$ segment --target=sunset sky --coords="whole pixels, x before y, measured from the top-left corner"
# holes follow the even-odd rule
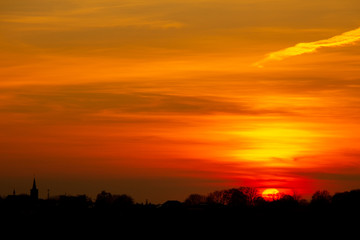
[[[51,195],[84,193],[94,198],[101,190],[132,195],[136,201],[161,202],[170,199],[184,200],[190,193],[203,193],[240,186],[277,189],[285,191],[295,191],[308,198],[317,190],[328,189],[331,194],[360,187],[360,0],[26,0],[0,0],[0,195],[7,196],[15,188],[18,193],[28,193],[35,175],[41,197],[45,197],[49,188]]]

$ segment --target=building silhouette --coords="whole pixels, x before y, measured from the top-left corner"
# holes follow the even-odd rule
[[[38,200],[38,190],[36,186],[36,182],[34,177],[33,184],[33,186],[31,190],[30,191],[30,195],[31,199],[36,200]]]

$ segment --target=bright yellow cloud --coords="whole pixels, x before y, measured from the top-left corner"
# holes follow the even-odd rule
[[[360,40],[360,28],[357,29],[343,33],[343,34],[335,36],[331,38],[307,43],[300,43],[292,47],[288,48],[268,54],[267,57],[258,62],[255,63],[254,66],[262,68],[264,63],[274,60],[282,60],[289,57],[301,55],[306,53],[310,53],[315,51],[319,48],[324,47],[336,47],[354,43],[355,42]]]

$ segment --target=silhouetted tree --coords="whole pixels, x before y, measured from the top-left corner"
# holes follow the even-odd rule
[[[131,197],[127,195],[123,194],[121,195],[116,195],[112,196],[112,206],[117,209],[128,209],[134,205],[134,201],[132,197]]]
[[[289,195],[284,195],[276,202],[278,202],[280,207],[289,208],[294,208],[298,206],[299,204],[299,203],[293,196]]]
[[[324,191],[318,191],[313,194],[311,202],[311,205],[315,207],[326,207],[330,205],[331,199],[332,198],[330,194],[327,190],[322,190]]]
[[[248,187],[240,187],[238,188],[234,188],[220,191],[216,191],[209,194],[208,195],[206,199],[207,203],[211,204],[224,205],[233,205],[234,207],[235,201],[237,205],[238,204],[245,205],[243,204],[250,205],[254,205],[255,201],[255,199],[259,196],[256,188]]]
[[[223,193],[222,197],[223,197],[222,201],[224,205],[228,205],[230,203],[232,195],[232,194],[237,190],[233,188],[233,189],[224,190]]]
[[[187,199],[184,201],[186,202],[184,202],[186,206],[194,206],[206,203],[206,199],[207,200],[205,196],[198,194],[192,194],[190,195],[189,195]]]
[[[247,201],[249,205],[254,205],[255,203],[256,198],[259,197],[259,194],[257,189],[253,187],[240,187],[239,190],[247,196]]]
[[[360,190],[353,190],[349,192],[337,193],[332,197],[332,205],[337,208],[352,210],[360,210]]]
[[[117,209],[126,209],[131,207],[134,205],[134,201],[132,197],[129,196],[124,194],[122,195],[112,195],[112,194],[105,191],[102,191],[102,192],[98,194],[95,203],[95,208],[106,209],[112,208]]]
[[[225,204],[224,201],[224,197],[223,199],[224,192],[222,191],[217,191],[210,193],[207,197],[207,203],[212,204],[220,205],[224,205]]]
[[[294,190],[292,196],[294,199],[295,200],[299,202],[301,202],[299,201],[303,198],[302,197],[298,192]]]
[[[241,191],[237,189],[232,189],[230,193],[230,199],[228,201],[228,205],[232,207],[245,207],[247,203],[247,196]]]
[[[267,203],[265,199],[261,196],[257,196],[254,200],[254,205],[257,207],[264,207]]]
[[[100,208],[110,208],[110,207],[112,203],[112,194],[105,191],[102,191],[102,192],[98,194],[95,203],[95,207]]]

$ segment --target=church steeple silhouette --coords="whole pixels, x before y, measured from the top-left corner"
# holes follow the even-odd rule
[[[33,186],[31,190],[30,191],[30,197],[34,200],[38,200],[38,190],[36,186],[36,182],[34,177],[33,184]]]

